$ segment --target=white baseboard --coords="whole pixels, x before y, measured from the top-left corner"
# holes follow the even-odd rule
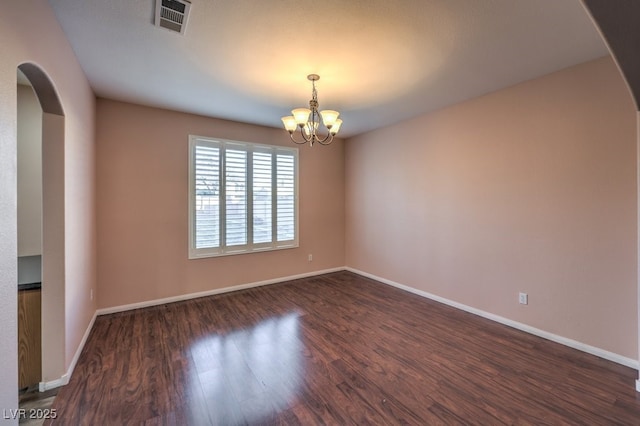
[[[98,309],[96,313],[98,316],[154,306],[198,298],[251,288],[273,284],[292,280],[310,277],[328,273],[342,271],[347,268],[344,267],[333,268],[296,275],[271,279],[228,287],[181,295],[165,298],[152,300],[106,308]]]
[[[46,382],[39,382],[39,391],[42,392],[59,387],[63,386],[69,383],[70,378],[74,370],[94,324],[97,315],[95,312],[86,329],[82,339],[68,368],[66,373],[58,379]]]
[[[350,267],[338,267],[313,272],[261,281],[223,288],[130,304],[107,308],[99,309],[95,312],[88,326],[66,374],[58,379],[46,382],[39,382],[39,388],[40,392],[56,388],[68,384],[97,316],[120,312],[198,298],[293,280],[346,270],[375,280],[400,289],[450,306],[546,339],[599,357],[635,369],[639,369],[640,363],[636,360],[629,358],[567,338],[475,308],[417,289]],[[640,378],[636,382],[636,390],[640,393]]]
[[[63,376],[58,379],[46,382],[40,382],[39,385],[39,392],[44,392],[48,390],[63,386],[69,383],[69,377],[66,373]]]
[[[637,369],[640,367],[640,363],[636,360],[561,336],[515,321],[466,305],[420,290],[349,267],[344,268],[349,271],[415,294],[453,307],[494,321],[528,333],[599,357],[631,368]],[[637,390],[640,391],[640,378],[636,383]]]
[[[39,383],[39,391],[42,392],[66,385],[69,381],[88,338],[97,316],[141,308],[186,300],[234,291],[272,284],[334,272],[345,270],[345,267],[337,267],[313,272],[261,281],[235,286],[195,293],[186,294],[168,298],[154,300],[102,309],[98,309],[94,314],[89,324],[66,373],[58,379]]]
[[[71,362],[66,375],[70,378],[76,366],[80,356],[92,329],[97,316],[95,312],[87,327],[84,334]]]

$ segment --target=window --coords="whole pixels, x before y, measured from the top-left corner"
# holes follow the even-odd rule
[[[297,187],[298,149],[286,148],[195,136],[189,136],[189,258],[196,258],[253,252],[294,247],[298,247],[298,214]]]

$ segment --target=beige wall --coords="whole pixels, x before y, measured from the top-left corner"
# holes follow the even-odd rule
[[[17,207],[18,219],[18,256],[33,256],[42,254],[42,136],[42,109],[31,87],[23,85],[18,85],[17,102],[18,112],[17,129],[18,151],[17,155],[18,165],[18,201]]]
[[[346,254],[347,266],[632,359],[638,359],[636,260],[636,130],[634,106],[623,81],[611,59],[605,57],[346,141]],[[518,291],[529,293],[529,306],[518,305]]]
[[[98,262],[98,292],[99,306],[104,308],[177,296],[344,266],[344,172],[343,145],[340,140],[328,147],[299,147],[300,175],[300,247],[294,249],[192,260],[188,260],[188,134],[276,145],[291,146],[287,133],[280,130],[100,99],[97,105]],[[308,254],[313,254],[313,262],[308,262]]]
[[[63,150],[65,198],[57,201],[64,204],[65,238],[64,293],[64,324],[57,323],[55,338],[61,339],[60,350],[46,353],[49,361],[55,364],[60,374],[68,367],[95,310],[95,304],[89,300],[90,288],[95,284],[94,168],[94,97],[86,79],[48,3],[44,0],[20,1],[3,10],[0,17],[0,134],[0,343],[0,407],[8,409],[17,407],[17,333],[16,329],[17,283],[16,259],[17,255],[17,181],[16,174],[17,160],[17,88],[16,73],[18,65],[27,62],[36,63],[53,81],[65,113]]]

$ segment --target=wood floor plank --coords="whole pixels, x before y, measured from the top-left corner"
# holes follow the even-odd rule
[[[601,424],[640,425],[640,398],[633,388],[637,371],[551,342],[349,272],[336,272],[262,287],[97,317],[69,384],[59,391],[53,405],[59,417],[46,424],[109,425],[137,424],[154,425],[213,425],[406,424],[410,425],[467,424]]]

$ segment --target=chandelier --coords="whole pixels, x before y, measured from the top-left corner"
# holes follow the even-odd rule
[[[338,132],[342,123],[342,119],[338,119],[339,112],[331,110],[325,110],[318,112],[318,108],[317,93],[315,83],[320,77],[316,74],[311,74],[306,77],[312,82],[312,98],[309,102],[309,108],[297,108],[292,111],[292,116],[281,117],[285,128],[289,133],[292,141],[297,144],[302,144],[309,143],[311,147],[316,142],[324,145],[328,145],[332,142],[334,137]],[[320,121],[320,117],[328,132],[326,136],[322,137],[318,136],[318,132]],[[295,129],[299,129],[303,140],[296,140],[294,136]]]

